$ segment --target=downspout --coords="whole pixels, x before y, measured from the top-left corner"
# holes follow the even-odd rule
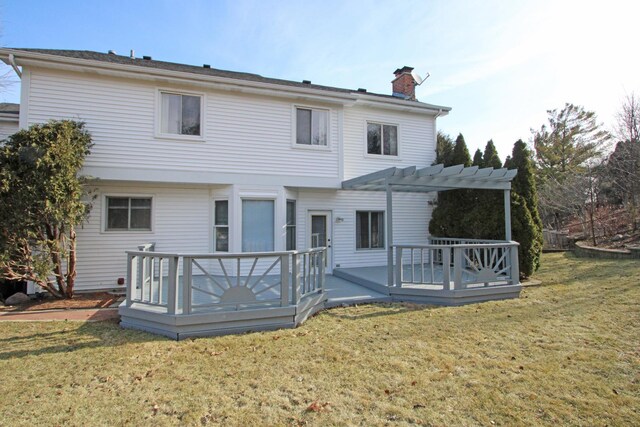
[[[22,78],[22,73],[18,67],[15,61],[15,58],[13,54],[9,54],[8,59],[10,64],[20,79]]]

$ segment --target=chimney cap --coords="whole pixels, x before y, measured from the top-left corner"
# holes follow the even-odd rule
[[[410,73],[415,68],[407,66],[403,66],[402,68],[399,68],[394,71],[394,75],[398,76],[400,74],[406,73]]]

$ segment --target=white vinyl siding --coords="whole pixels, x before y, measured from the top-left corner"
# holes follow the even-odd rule
[[[82,226],[77,228],[78,245],[77,290],[117,287],[117,279],[126,277],[127,258],[125,250],[137,250],[138,245],[155,241],[155,248],[157,252],[205,253],[210,252],[210,211],[209,189],[172,186],[150,186],[137,183],[116,185],[101,185],[96,189],[103,194],[131,194],[138,192],[142,195],[153,194],[154,222],[153,231],[144,231],[134,232],[122,231],[102,232],[102,221],[105,197],[95,199],[88,219]]]
[[[12,135],[18,131],[19,129],[18,122],[12,122],[0,121],[0,144],[1,146],[1,141],[5,140],[8,136]]]
[[[390,167],[402,167],[415,166],[419,168],[431,165],[435,159],[435,120],[431,117],[414,113],[382,110],[355,106],[344,109],[343,139],[344,161],[344,180],[353,178]],[[371,155],[367,154],[367,123],[396,124],[398,131],[398,156]]]
[[[171,172],[199,175],[213,172],[223,174],[258,174],[265,176],[290,177],[292,183],[303,178],[330,179],[337,184],[339,180],[338,119],[340,109],[329,109],[329,147],[325,150],[297,150],[292,147],[293,118],[291,101],[272,97],[248,95],[214,90],[203,91],[202,142],[176,144],[175,140],[155,137],[159,129],[158,88],[150,82],[77,73],[32,69],[29,98],[28,124],[66,118],[85,121],[95,143],[85,165],[96,170],[123,170],[129,180],[144,180],[153,171],[164,180],[171,181],[177,175]],[[174,87],[176,93],[192,93],[194,88]]]
[[[307,212],[311,210],[331,210],[334,219],[332,245],[334,264],[344,268],[351,267],[386,265],[387,261],[387,254],[385,250],[357,250],[356,245],[356,211],[386,211],[386,197],[384,192],[362,191],[337,191],[333,192],[311,191],[300,191],[298,195],[297,206],[298,221],[297,226],[299,230],[306,230]],[[431,217],[432,206],[427,203],[435,196],[418,193],[393,193],[394,244],[428,244],[428,224]],[[298,248],[308,247],[307,238],[305,233],[298,233]],[[334,220],[341,217],[340,221]],[[385,240],[387,234],[385,229]]]

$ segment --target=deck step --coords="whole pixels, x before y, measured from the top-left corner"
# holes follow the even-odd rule
[[[389,291],[387,286],[382,285],[374,281],[362,277],[340,268],[334,268],[333,273],[334,276],[351,282],[367,288],[387,296],[389,295]]]

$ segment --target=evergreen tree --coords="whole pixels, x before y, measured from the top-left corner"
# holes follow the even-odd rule
[[[492,167],[495,169],[499,169],[502,167],[502,163],[500,159],[492,138],[487,143],[484,151],[483,158],[483,167]]]
[[[438,203],[432,214],[432,218],[429,225],[429,231],[431,235],[442,237],[469,237],[464,235],[465,228],[464,221],[465,214],[469,209],[468,190],[451,190],[438,193]],[[439,137],[437,148],[436,159],[442,159],[445,167],[462,164],[466,167],[471,165],[471,160],[463,135],[459,134],[451,151],[448,151],[451,146],[450,139],[446,134]]]
[[[478,148],[474,154],[472,165],[475,166],[483,167],[483,154],[481,150],[479,149]]]
[[[76,229],[85,219],[90,207],[86,199],[85,179],[79,175],[84,161],[92,145],[91,136],[82,123],[66,120],[33,125],[10,136],[0,150],[0,277],[6,280],[25,280],[32,281],[58,298],[73,298],[77,260]]]
[[[449,166],[453,164],[451,163],[454,144],[450,136],[438,131],[437,135],[436,156],[436,160],[434,164],[442,164],[445,166]]]
[[[528,276],[539,268],[543,242],[542,230],[543,226],[538,209],[538,200],[535,176],[535,171],[532,158],[532,154],[522,140],[518,140],[514,145],[512,155],[505,163],[505,167],[511,169],[517,169],[518,173],[512,181],[512,204],[512,227],[513,239],[520,243],[519,252],[519,260],[521,275]]]

